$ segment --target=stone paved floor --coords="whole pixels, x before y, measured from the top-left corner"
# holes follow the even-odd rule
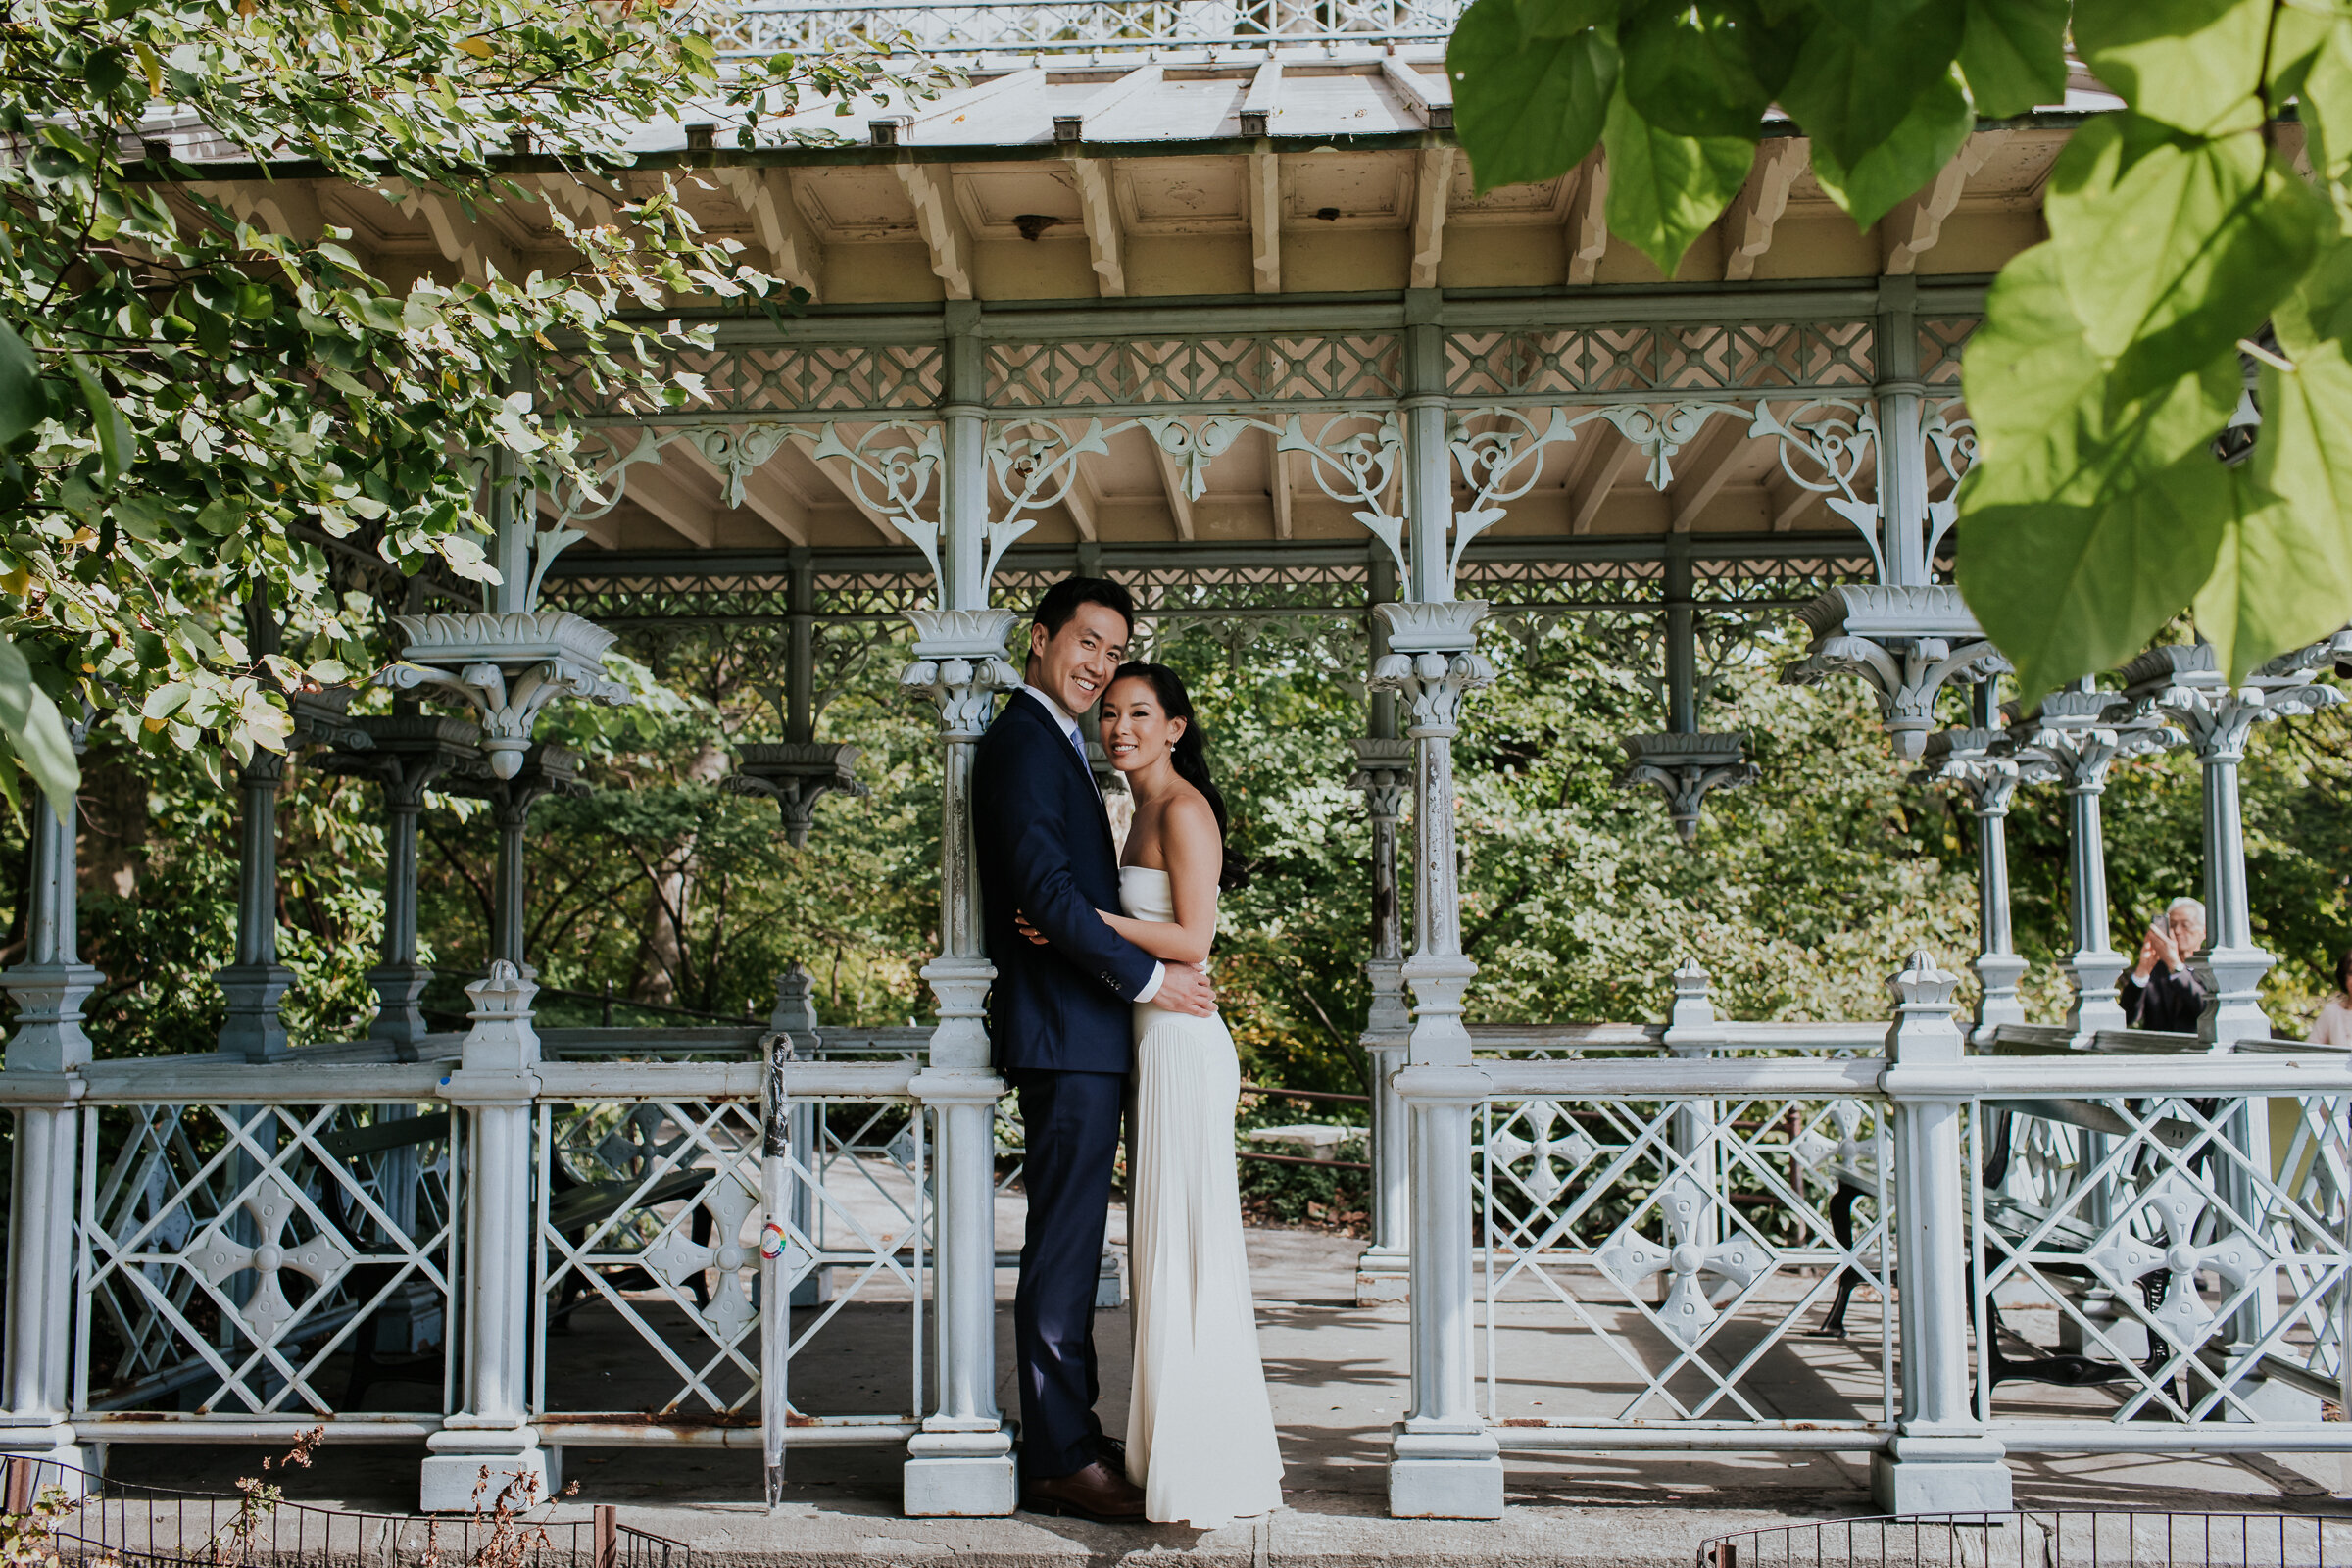
[[[1724,1531],[1870,1513],[1866,1461],[1846,1456],[1656,1454],[1506,1457],[1511,1515],[1499,1525],[1388,1521],[1383,1511],[1385,1439],[1404,1400],[1404,1309],[1352,1306],[1353,1243],[1310,1233],[1258,1231],[1250,1239],[1263,1347],[1288,1463],[1289,1509],[1272,1520],[1206,1533],[1174,1527],[1119,1530],[1061,1520],[907,1521],[897,1518],[898,1451],[879,1447],[805,1448],[791,1455],[788,1507],[772,1519],[758,1504],[757,1453],[709,1447],[566,1448],[564,1475],[579,1488],[566,1512],[598,1501],[621,1504],[623,1522],[691,1544],[709,1558],[747,1563],[895,1563],[946,1558],[994,1565],[1129,1560],[1273,1563],[1689,1563],[1698,1542]],[[2347,1479],[2335,1457],[2248,1455],[2232,1459],[2079,1457],[2014,1460],[2019,1499],[2038,1505],[2352,1513],[2331,1495]],[[1504,1308],[1502,1403],[1556,1418],[1603,1415],[1625,1396],[1621,1369],[1592,1365],[1594,1339],[1565,1334],[1557,1309],[1532,1301]],[[887,1409],[893,1368],[903,1392],[910,1308],[903,1299],[845,1309],[796,1367],[795,1403],[816,1410]],[[1858,1304],[1851,1341],[1795,1343],[1758,1365],[1756,1396],[1784,1414],[1827,1413],[1875,1387],[1876,1307]],[[666,1373],[607,1307],[590,1307],[550,1354],[556,1381],[610,1408],[662,1399]],[[414,1506],[417,1446],[333,1446],[289,1485],[290,1494],[395,1511]],[[222,1490],[254,1464],[252,1449],[122,1446],[111,1455],[111,1475],[194,1490]],[[1126,1311],[1101,1313],[1105,1423],[1117,1430],[1126,1401]],[[2053,1391],[2051,1412],[2084,1403],[2098,1395]],[[396,1409],[401,1392],[385,1388],[370,1402]],[[1007,1203],[1006,1240],[1018,1232],[1018,1206]]]

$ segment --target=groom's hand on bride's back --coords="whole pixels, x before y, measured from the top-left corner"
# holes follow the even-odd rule
[[[1215,992],[1205,974],[1199,968],[1184,964],[1170,963],[1165,966],[1161,986],[1152,999],[1152,1004],[1173,1012],[1204,1017],[1212,1015],[1216,1007]]]
[[[1212,1015],[1216,1009],[1215,993],[1204,972],[1194,966],[1170,963],[1163,966],[1162,984],[1152,1000],[1152,1004],[1175,1012],[1203,1017]],[[1017,931],[1033,945],[1048,946],[1050,940],[1037,930],[1024,913],[1016,909],[1014,917]]]

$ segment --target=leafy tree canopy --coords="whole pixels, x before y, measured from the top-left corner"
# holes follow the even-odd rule
[[[2043,205],[2050,238],[2011,260],[1990,289],[1984,324],[1966,350],[1964,384],[1982,454],[1960,494],[1958,586],[2031,695],[2126,661],[2184,608],[2235,676],[2352,618],[2352,6],[2324,0],[1475,0],[1448,48],[1460,131],[1481,188],[1558,176],[1599,146],[1608,166],[1608,226],[1672,276],[1689,247],[1741,189],[1760,138],[1793,129],[1805,135],[1822,189],[1865,228],[1929,182],[1981,122],[2066,102],[2069,46],[2124,106],[2087,115],[2053,170]],[[2249,392],[2261,416],[2255,440],[2230,429]],[[2299,137],[2311,174],[2292,162]]]
[[[54,0],[14,10],[0,31],[0,742],[61,801],[79,776],[59,711],[92,708],[135,746],[176,748],[217,766],[211,733],[235,757],[283,745],[291,727],[283,693],[346,679],[368,666],[367,598],[336,593],[323,546],[342,539],[397,568],[495,581],[478,532],[479,455],[504,447],[546,476],[581,477],[567,421],[527,389],[531,358],[562,340],[611,395],[647,410],[684,403],[696,386],[644,348],[677,345],[676,329],[622,311],[662,311],[684,296],[784,304],[789,290],[698,230],[671,175],[622,188],[600,172],[626,162],[625,137],[646,121],[731,118],[744,146],[809,98],[928,90],[871,53],[786,56],[721,73],[712,44],[653,0],[588,5],[560,0]],[[395,202],[547,201],[516,170],[587,176],[612,205],[612,221],[584,223],[549,204],[568,266],[471,283],[387,282],[330,222],[294,236],[244,220],[169,155],[168,131],[191,132],[283,169],[291,161]],[[248,643],[235,608],[258,599],[286,626],[282,655]],[[0,756],[0,791],[15,792],[15,769]]]

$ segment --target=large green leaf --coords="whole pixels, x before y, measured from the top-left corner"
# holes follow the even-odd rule
[[[1459,22],[1447,51],[1447,71],[1455,83],[1457,135],[1469,154],[1477,190],[1553,178],[1580,162],[1598,140],[1617,74],[1617,54],[1613,42],[1599,30],[1586,29],[1571,36],[1523,39],[1515,0],[1478,0]]]
[[[66,823],[79,786],[79,763],[55,702],[34,681],[24,653],[6,638],[0,638],[0,732],[6,735],[16,755],[45,794],[58,819]]]
[[[1628,100],[1651,125],[1679,135],[1754,137],[1772,98],[1792,65],[1794,38],[1776,33],[1747,0],[1645,0],[1627,13],[1618,30],[1624,88]]]
[[[1614,28],[1621,8],[1620,0],[1516,0],[1520,30],[1524,38],[1568,37],[1589,27],[1599,27],[1606,31]]]
[[[1963,502],[2103,508],[2210,440],[2235,408],[2240,382],[2231,353],[2174,382],[2134,397],[2118,389],[2107,361],[2092,348],[2060,276],[2056,244],[2044,243],[2016,256],[1988,291],[1984,322],[1971,339],[1964,362],[1963,384],[1980,442],[1981,464]]]
[[[2272,0],[2077,0],[2074,10],[2074,37],[2091,71],[2140,114],[2192,133],[2212,134],[2260,126],[2261,110],[2258,98],[2273,10]]]
[[[2293,370],[2265,366],[2260,388],[2262,422],[2249,469],[2279,503],[2230,519],[2212,578],[2194,600],[2197,624],[2233,679],[2277,655],[2307,644],[2352,621],[2352,368],[2342,341],[2316,333],[2305,301],[2299,297],[2282,304],[2275,318],[2276,333]]]
[[[1648,256],[1664,275],[1672,277],[1690,244],[1712,223],[1743,184],[1754,160],[1754,140],[1732,137],[1683,137],[1657,128],[1632,108],[1621,90],[1611,98],[1602,138],[1609,166],[1607,215],[1610,230]]]
[[[2299,84],[2299,113],[2314,170],[2329,179],[2342,180],[2352,170],[2352,22],[2336,22],[2323,43],[2313,52]]]
[[[2260,137],[2250,132],[2212,138],[2181,137],[2146,119],[2126,114],[2099,117],[2077,132],[2053,170],[2044,210],[2067,297],[2094,352],[2113,361],[2125,395],[2173,382],[2253,331],[2310,265],[2329,217],[2326,205],[2305,183],[2272,163]]]
[[[2067,77],[2064,44],[2069,12],[2068,0],[1969,0],[1959,61],[1978,113],[1994,119],[2024,115],[2036,107],[2063,103]]]
[[[1823,143],[1813,143],[1812,165],[1818,183],[1861,227],[1868,228],[1895,206],[1927,184],[1960,151],[1974,124],[1974,114],[1957,79],[1948,74],[1917,97],[1911,112],[1886,139],[1872,149],[1854,169],[1845,169]]]
[[[1812,28],[1778,98],[1820,147],[1827,146],[1841,168],[1851,170],[1895,132],[1909,115],[1916,99],[1945,77],[1964,40],[1966,0],[1814,0]]]
[[[71,367],[100,448],[103,476],[110,484],[121,475],[132,460],[135,450],[135,437],[127,420],[105,391],[96,376],[79,356],[74,356]]]
[[[2015,665],[2020,692],[2030,699],[2080,676],[2114,667],[2138,652],[2182,607],[2211,573],[2230,518],[2269,501],[2243,470],[2228,468],[2201,447],[2136,488],[2104,505],[1981,504],[1977,474],[1964,487],[1955,580],[1981,625]]]
[[[39,362],[28,345],[6,321],[0,319],[0,447],[25,434],[47,415],[47,396],[41,382]]]

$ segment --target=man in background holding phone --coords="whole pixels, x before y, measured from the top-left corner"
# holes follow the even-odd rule
[[[2121,981],[2120,1003],[2132,1028],[2195,1034],[2206,1003],[2206,993],[2186,960],[2203,946],[2206,934],[2206,907],[2197,900],[2184,897],[2173,901],[2162,919],[2150,925],[2143,939],[2135,968]]]

